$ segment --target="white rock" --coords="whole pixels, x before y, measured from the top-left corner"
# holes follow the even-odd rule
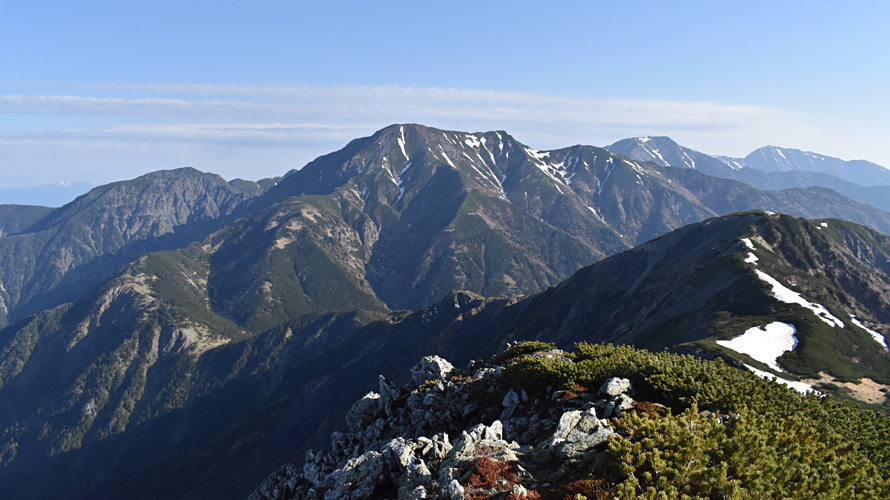
[[[515,411],[520,401],[520,395],[511,389],[505,396],[502,402],[504,408],[499,417],[498,420],[505,421],[511,417]]]
[[[600,392],[609,396],[615,396],[627,392],[630,388],[630,381],[627,379],[615,377],[608,380],[599,388]]]

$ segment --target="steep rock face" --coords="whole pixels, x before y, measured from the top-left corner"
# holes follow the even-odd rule
[[[55,210],[18,232],[0,237],[0,299],[6,312],[0,319],[1,324],[82,296],[125,263],[146,252],[179,247],[205,235],[215,228],[244,200],[259,193],[257,189],[244,191],[243,187],[233,187],[218,176],[199,172],[193,168],[152,173],[139,178],[98,187],[65,206]]]

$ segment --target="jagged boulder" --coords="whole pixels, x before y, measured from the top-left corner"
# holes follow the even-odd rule
[[[303,468],[303,477],[314,487],[321,487],[324,483],[330,468],[325,462],[326,454],[322,451],[318,451],[310,449],[305,452],[305,460]]]
[[[417,444],[402,437],[398,437],[387,443],[382,450],[384,461],[391,476],[398,487],[400,499],[418,495],[418,488],[423,488],[426,494],[425,488],[431,485],[433,478],[432,474],[424,459],[415,455]]]
[[[417,387],[427,382],[437,380],[442,380],[449,376],[454,370],[453,364],[438,356],[425,356],[422,360],[415,365],[411,370],[411,377],[413,385]]]
[[[613,397],[601,405],[603,412],[602,417],[606,419],[619,416],[625,411],[631,409],[635,403],[634,400],[625,394],[619,394]]]
[[[444,485],[450,484],[452,480],[457,479],[481,456],[486,456],[501,462],[515,462],[519,460],[515,450],[520,448],[519,444],[514,442],[509,443],[503,440],[503,427],[500,421],[496,420],[489,426],[478,424],[463,432],[460,438],[442,462],[439,469],[439,484]]]
[[[358,500],[368,497],[374,491],[384,472],[384,462],[382,454],[372,450],[347,461],[343,467],[336,470],[327,477],[325,486],[330,489],[324,495],[324,500]]]
[[[266,478],[257,490],[255,490],[247,500],[284,500],[296,497],[297,484],[300,477],[299,471],[292,464],[288,464],[283,467]]]
[[[387,416],[392,416],[392,405],[397,398],[399,397],[400,393],[399,389],[391,382],[382,375],[379,375],[379,390],[378,409],[384,410]]]
[[[515,411],[521,400],[520,395],[512,389],[505,395],[502,401],[502,405],[504,408],[499,417],[499,421],[505,421],[511,417]]]
[[[452,448],[449,438],[447,433],[443,432],[435,435],[432,439],[423,436],[417,437],[417,448],[414,449],[418,455],[429,461],[441,462]]]
[[[564,412],[551,440],[551,446],[562,458],[579,458],[595,447],[605,442],[614,432],[607,423],[597,418],[595,407],[584,411],[576,410]]]
[[[354,404],[348,411],[346,417],[347,424],[350,430],[354,431],[359,429],[362,423],[374,417],[379,410],[380,406],[380,395],[373,392],[369,392]]]

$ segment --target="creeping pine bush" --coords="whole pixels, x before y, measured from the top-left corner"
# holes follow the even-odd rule
[[[555,348],[555,344],[538,341],[527,341],[514,344],[497,355],[493,361],[497,363],[501,363],[515,358],[519,356],[541,351],[548,351]]]
[[[734,498],[741,499],[786,498],[830,499],[839,498],[890,498],[890,421],[889,417],[811,394],[802,395],[788,388],[717,361],[704,361],[696,358],[665,353],[653,353],[626,346],[579,344],[566,359],[519,356],[504,369],[501,382],[511,388],[523,388],[530,393],[547,388],[599,387],[606,379],[616,376],[631,379],[638,401],[664,403],[665,410],[629,412],[611,422],[617,433],[608,443],[606,464],[590,470],[590,478],[613,498]]]

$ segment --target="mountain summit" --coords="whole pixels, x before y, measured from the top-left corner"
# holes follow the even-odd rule
[[[742,159],[734,159],[727,162],[767,172],[778,171],[812,171],[832,175],[865,186],[890,185],[890,170],[876,164],[862,160],[845,161],[840,159],[791,148],[783,148],[772,146],[757,149]]]
[[[758,149],[744,158],[710,156],[680,145],[666,137],[644,137],[620,140],[606,148],[637,161],[654,163],[658,165],[694,169],[713,176],[742,181],[762,190],[782,190],[794,188],[826,187],[858,202],[868,204],[885,211],[890,211],[890,171],[878,165],[861,160],[847,161],[793,149],[770,146]]]
[[[52,210],[42,210],[43,217],[0,235],[0,326],[37,312],[82,297],[116,270],[133,259],[150,251],[178,248],[204,236],[223,225],[239,204],[261,192],[257,185],[229,183],[216,174],[206,174],[191,168],[154,172],[135,179],[96,187],[65,206]]]

